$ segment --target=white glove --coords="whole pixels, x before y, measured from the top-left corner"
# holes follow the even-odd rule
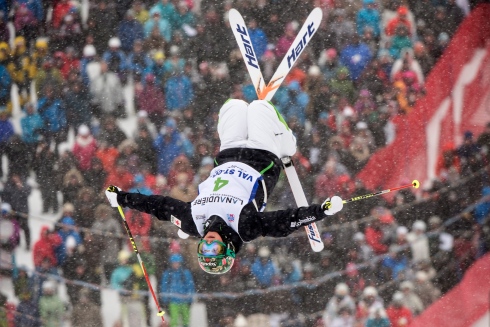
[[[343,206],[343,200],[338,196],[334,196],[330,199],[328,199],[323,202],[322,207],[324,209],[324,213],[327,215],[333,215],[338,212],[342,210]]]
[[[122,190],[119,187],[110,185],[107,189],[106,188],[105,194],[107,198],[110,203],[111,207],[118,207],[119,205],[117,201],[118,192]]]

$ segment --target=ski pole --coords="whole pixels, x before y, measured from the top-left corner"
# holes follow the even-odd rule
[[[155,294],[148,276],[146,269],[142,260],[136,244],[133,237],[121,206],[118,206],[117,208],[120,215],[123,221],[124,226],[131,242],[133,249],[136,254],[141,268],[145,277],[146,281],[155,303],[157,307],[158,311],[157,315],[161,317],[161,318],[164,323],[164,312],[161,307]]]
[[[420,184],[418,180],[413,180],[411,184],[408,184],[397,187],[384,190],[359,196],[351,198],[347,200],[342,201],[344,204],[360,200],[366,199],[372,197],[377,196],[402,189],[408,188],[410,187],[419,188]],[[330,202],[326,202],[324,206],[328,209],[331,205]]]

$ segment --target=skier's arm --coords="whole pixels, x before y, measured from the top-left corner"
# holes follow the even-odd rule
[[[254,207],[249,205],[245,206],[241,213],[239,229],[241,237],[246,241],[250,241],[260,236],[283,237],[287,236],[301,227],[323,219],[330,215],[334,214],[342,209],[342,200],[338,197],[333,197],[330,209],[325,209],[325,203],[330,202],[330,200],[325,201],[322,205],[318,205],[314,204],[307,207],[302,207],[294,209],[281,210],[269,212],[257,212]]]
[[[192,218],[190,203],[184,202],[167,196],[151,195],[149,196],[138,193],[130,193],[119,191],[117,198],[119,205],[150,214],[163,221],[171,221],[176,225],[180,225],[179,227],[187,234],[198,237],[200,236]]]

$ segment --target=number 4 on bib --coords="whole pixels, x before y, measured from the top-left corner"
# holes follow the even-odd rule
[[[222,177],[218,177],[215,181],[215,183],[214,187],[213,192],[215,192],[219,190],[228,184],[229,182],[228,180],[224,180],[220,178]]]

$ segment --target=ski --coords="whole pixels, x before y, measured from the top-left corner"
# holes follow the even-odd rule
[[[267,85],[262,91],[262,93],[259,99],[271,100],[277,90],[307,45],[319,27],[322,19],[323,13],[320,8],[315,8],[309,15],[296,37],[285,56],[276,70],[276,71]]]
[[[265,84],[259,64],[258,59],[256,55],[245,23],[243,18],[239,12],[235,9],[231,9],[229,12],[229,17],[230,25],[238,45],[247,68],[248,72],[258,96],[261,93],[263,88],[264,88]]]
[[[256,92],[259,99],[271,100],[277,90],[320,25],[323,14],[321,8],[315,8],[309,15],[282,61],[270,81],[266,86],[250,39],[249,34],[242,16],[237,10],[231,8],[229,18],[231,27],[245,63]],[[281,158],[295,200],[298,207],[308,206],[308,203],[293,163],[290,157]],[[318,252],[322,251],[324,247],[317,224],[314,222],[305,226],[306,233],[313,251]]]

